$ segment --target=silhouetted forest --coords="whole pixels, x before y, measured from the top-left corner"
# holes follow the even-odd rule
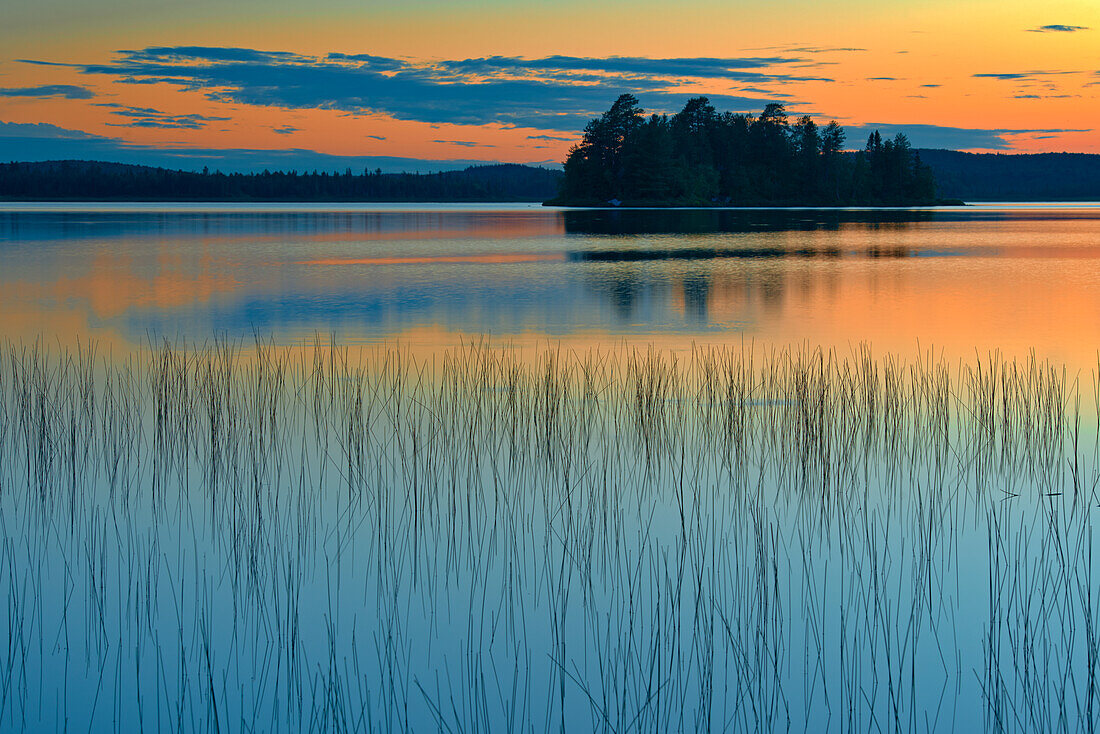
[[[621,95],[607,112],[586,125],[582,142],[572,148],[565,163],[561,193],[553,203],[568,205],[602,205],[608,202],[635,205],[743,206],[748,205],[911,205],[936,203],[936,185],[931,169],[923,164],[904,134],[885,140],[875,131],[859,154],[845,154],[845,130],[834,121],[821,128],[809,116],[790,121],[782,103],[768,104],[760,115],[718,112],[705,97],[692,98],[677,115],[646,115],[633,95]]]
[[[1100,156],[1093,154],[1064,153],[1020,154],[977,154],[946,150],[921,150],[922,159],[933,168],[940,195],[974,201],[1100,201]]]
[[[689,203],[710,206],[928,203],[925,197],[904,199],[882,187],[899,173],[908,141],[874,139],[861,152],[837,151],[845,135],[839,125],[815,129],[800,121],[786,123],[785,145],[775,144],[775,152],[786,167],[766,165],[767,158],[736,136],[738,157],[733,157],[731,140],[720,140],[712,150],[728,151],[717,158],[732,162],[723,168],[714,163],[688,164],[687,160],[703,158],[706,147],[688,147],[680,159],[668,154],[675,149],[671,117],[660,117],[655,124],[650,117],[642,122],[659,144],[653,152],[625,145],[619,155],[631,159],[618,167],[623,183],[617,193],[589,162],[575,158],[585,144],[576,147],[567,163],[571,176],[593,176],[597,181],[580,181],[586,187],[602,186],[605,198],[569,196],[554,201],[600,205],[615,197],[626,203]],[[425,174],[389,174],[377,172],[267,172],[252,174],[203,173],[94,161],[57,161],[0,164],[0,199],[45,200],[443,202],[540,202],[578,189],[576,177],[562,186],[562,171],[512,164],[476,166],[460,171]],[[920,159],[919,177],[927,187],[930,168],[939,201],[1100,201],[1100,155],[1064,153],[1024,154],[976,154],[945,150],[909,150],[914,170]],[[776,117],[767,109],[761,116],[721,115],[717,119],[742,118],[732,125],[739,135],[768,137],[751,131],[761,118]],[[818,155],[802,157],[800,139],[805,138],[811,151],[815,131],[818,141]],[[865,191],[880,191],[876,199]]]
[[[0,198],[57,200],[260,201],[494,202],[513,201],[543,201],[556,193],[561,172],[513,164],[474,166],[461,171],[421,174],[389,174],[378,171],[331,173],[264,172],[252,174],[182,171],[112,163],[77,161],[0,164]]]

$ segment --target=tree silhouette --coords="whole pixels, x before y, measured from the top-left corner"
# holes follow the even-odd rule
[[[923,165],[904,134],[884,142],[879,131],[871,134],[863,151],[855,153],[844,152],[845,132],[835,120],[822,127],[807,115],[791,123],[783,103],[769,103],[759,115],[719,113],[704,96],[689,99],[679,114],[644,116],[635,96],[622,94],[605,114],[587,123],[582,141],[571,149],[564,165],[564,176],[558,204],[602,204],[609,201],[630,204],[731,205],[852,205],[905,205],[934,203],[936,187],[930,169]]]

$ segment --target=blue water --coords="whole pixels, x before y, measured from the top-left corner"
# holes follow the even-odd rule
[[[1094,567],[1100,466],[1097,354],[1100,328],[1100,206],[1002,205],[928,210],[566,211],[526,206],[38,205],[0,205],[0,641],[0,731],[838,731],[1092,731],[1100,720],[1100,569]]]

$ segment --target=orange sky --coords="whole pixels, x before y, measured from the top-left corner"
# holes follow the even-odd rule
[[[772,3],[695,0],[685,3],[483,2],[456,8],[454,3],[321,0],[310,2],[169,3],[132,0],[40,0],[7,10],[0,36],[0,123],[41,123],[114,139],[114,145],[217,149],[302,149],[334,155],[545,162],[562,160],[578,125],[554,126],[537,116],[452,120],[445,99],[437,110],[404,109],[443,87],[405,88],[392,81],[393,101],[368,88],[358,95],[353,77],[337,79],[338,90],[310,96],[310,66],[324,64],[327,53],[364,54],[409,64],[416,73],[435,68],[434,85],[507,80],[497,74],[439,78],[437,64],[499,56],[509,58],[511,80],[518,62],[561,55],[591,60],[596,67],[614,57],[653,59],[781,58],[779,63],[749,68],[773,76],[756,81],[680,72],[674,65],[644,73],[645,90],[636,93],[644,107],[660,110],[669,92],[786,100],[793,112],[838,119],[848,127],[868,123],[903,126],[917,147],[1099,152],[1100,5],[1093,0],[1055,0],[1045,3],[919,0],[824,2],[781,0]],[[180,46],[284,51],[295,54],[295,74],[303,67],[303,90],[288,90],[282,76],[271,76],[272,89],[246,88],[237,82],[187,89],[178,81],[195,61],[172,61],[173,82],[157,81],[165,56],[134,77],[119,51]],[[555,71],[555,90],[573,83],[606,89],[606,108],[621,85],[639,78],[601,70],[586,79]],[[504,109],[513,103],[506,85],[471,93],[472,105]],[[546,109],[586,113],[593,104],[551,99],[548,91]],[[913,124],[979,132],[938,135]],[[280,62],[267,63],[256,75],[281,72]],[[87,73],[94,64],[107,66],[107,72]]]

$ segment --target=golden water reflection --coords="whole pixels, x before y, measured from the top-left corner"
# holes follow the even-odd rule
[[[626,343],[688,350],[692,344],[821,345],[846,350],[865,342],[879,351],[910,353],[919,345],[963,358],[998,348],[1014,355],[1031,351],[1081,367],[1095,366],[1100,337],[1100,208],[1075,206],[1058,209],[998,208],[902,212],[572,212],[526,207],[426,209],[376,207],[369,211],[200,211],[185,207],[160,211],[0,211],[0,334],[19,340],[45,339],[64,344],[93,339],[123,348],[162,338],[195,341],[269,335],[282,344],[306,341],[319,331],[353,344],[397,339],[426,350],[488,335],[498,342],[589,346]]]

